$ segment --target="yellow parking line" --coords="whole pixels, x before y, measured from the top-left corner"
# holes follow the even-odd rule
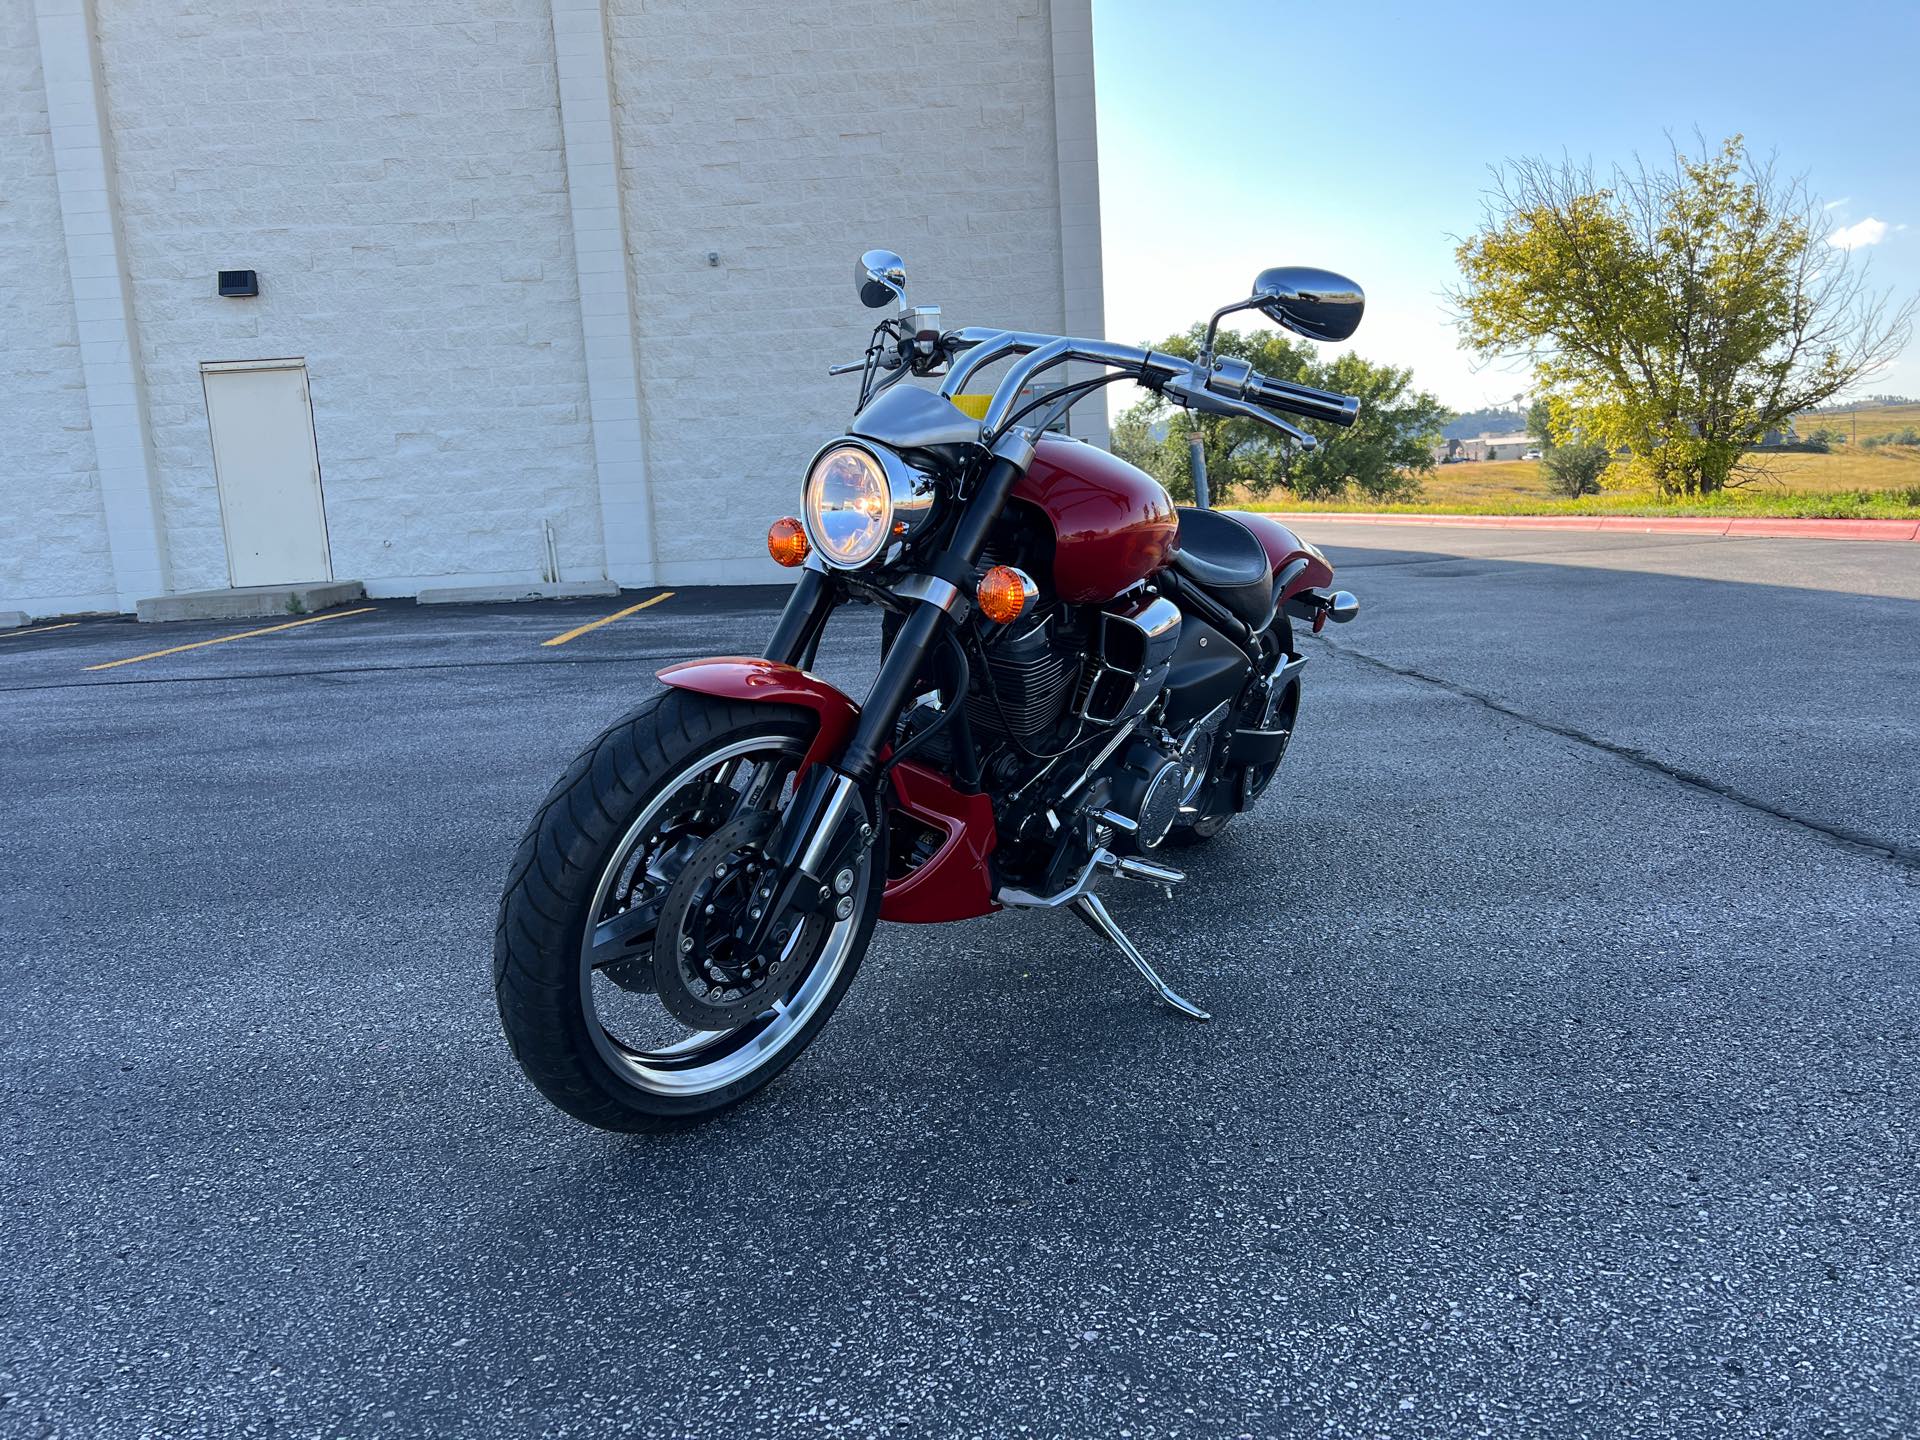
[[[585,624],[541,642],[543,647],[559,646],[601,627],[636,613],[671,597],[674,592],[664,591],[645,600]]]
[[[86,671],[96,671],[172,655],[237,640],[275,633],[328,620],[370,613],[377,607],[368,606],[344,611],[334,611],[298,620],[169,648],[145,654],[86,667]]]
[[[62,622],[54,624],[24,629],[8,630],[0,633],[0,638],[8,638],[49,632],[73,627],[81,622]]]

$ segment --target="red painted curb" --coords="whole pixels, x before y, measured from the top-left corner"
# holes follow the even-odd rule
[[[1528,529],[1657,533],[1685,533],[1748,538],[1812,538],[1834,540],[1920,541],[1920,520],[1890,519],[1776,519],[1764,517],[1520,516],[1504,515],[1447,515],[1340,512],[1265,512],[1292,526],[1310,526],[1316,522],[1422,525],[1504,529]]]

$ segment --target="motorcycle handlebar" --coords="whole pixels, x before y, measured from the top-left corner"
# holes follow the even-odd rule
[[[1182,403],[1195,404],[1211,397],[1220,413],[1237,413],[1272,423],[1309,448],[1312,439],[1271,413],[1277,410],[1346,428],[1358,419],[1359,399],[1261,375],[1241,361],[1223,361],[1212,371],[1177,357],[1111,342],[1072,339],[1024,332],[967,329],[949,332],[942,340],[951,365],[940,393],[951,399],[975,372],[1008,354],[1022,356],[997,388],[982,430],[990,439],[996,437],[1023,386],[1052,365],[1078,360],[1125,370],[1151,389],[1173,392]]]

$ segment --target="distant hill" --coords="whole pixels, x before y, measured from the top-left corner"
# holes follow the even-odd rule
[[[1491,407],[1460,414],[1442,429],[1443,439],[1471,439],[1486,434],[1504,434],[1524,433],[1527,428],[1527,412],[1523,407]]]
[[[1813,415],[1827,415],[1894,407],[1920,405],[1913,397],[1887,394],[1869,396],[1864,399],[1841,402],[1816,407],[1805,413]]]
[[[1892,403],[1861,403],[1841,409],[1809,411],[1795,418],[1797,432],[1803,436],[1819,429],[1837,430],[1851,439],[1856,436],[1863,441],[1869,438],[1903,433],[1909,430],[1920,430],[1920,401],[1903,400]]]

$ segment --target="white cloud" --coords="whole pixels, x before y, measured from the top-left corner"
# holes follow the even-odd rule
[[[1846,250],[1875,245],[1883,240],[1891,228],[1888,223],[1871,216],[1852,225],[1838,228],[1827,237],[1830,245]]]
[[[1823,212],[1830,212],[1834,210],[1845,206],[1850,203],[1850,197],[1842,197],[1842,198],[1826,202],[1822,207]]]

